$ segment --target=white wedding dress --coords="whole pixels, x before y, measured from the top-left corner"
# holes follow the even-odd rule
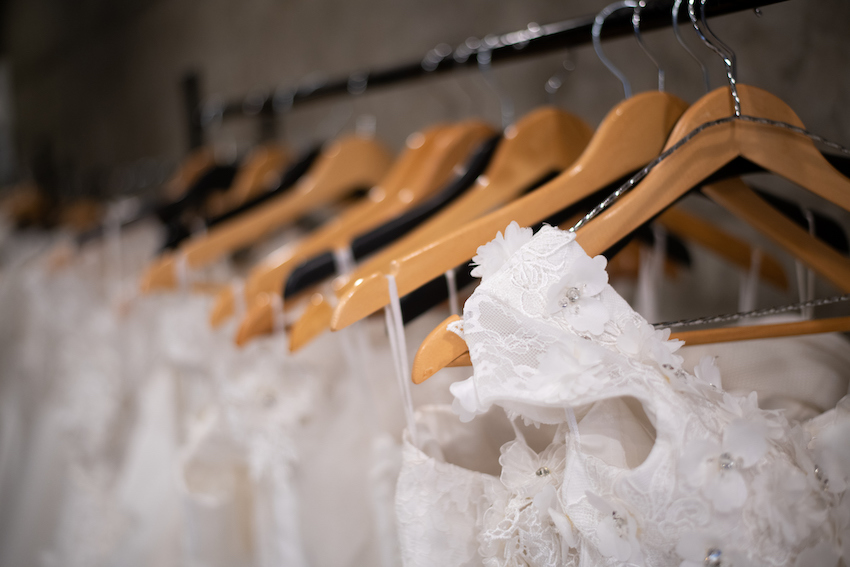
[[[465,305],[463,322],[454,328],[468,343],[474,376],[452,385],[454,418],[446,407],[421,407],[417,419],[418,447],[407,437],[395,503],[404,565],[491,566],[619,565],[684,566],[806,565],[831,567],[850,560],[850,497],[845,493],[850,474],[850,401],[813,394],[802,398],[800,406],[832,409],[802,423],[787,420],[784,411],[760,409],[752,384],[740,380],[737,395],[726,391],[713,356],[702,356],[690,372],[678,352],[681,342],[666,340],[670,332],[656,331],[608,285],[604,257],[589,258],[570,234],[547,226],[534,235],[514,224],[476,256],[481,283]],[[804,388],[783,387],[771,393],[777,406]],[[806,373],[788,378],[786,384],[806,383]]]

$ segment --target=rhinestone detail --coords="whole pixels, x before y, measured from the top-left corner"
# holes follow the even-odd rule
[[[625,533],[627,527],[627,523],[626,519],[617,513],[617,511],[613,511],[612,515],[616,528],[621,535]]]
[[[828,479],[823,473],[822,469],[817,465],[815,465],[814,468],[815,477],[821,485],[822,490],[826,490],[828,486]]]
[[[549,468],[545,466],[543,466],[538,469],[535,474],[539,477],[541,477],[548,476],[551,472]]]
[[[722,563],[721,562],[722,551],[717,548],[710,548],[706,553],[704,561],[704,565],[707,567],[721,567]]]
[[[720,469],[726,471],[735,469],[736,465],[735,461],[729,453],[722,453],[719,458],[719,465]]]
[[[563,309],[575,303],[580,299],[581,295],[579,288],[575,287],[569,287],[566,291],[562,300],[560,304]]]

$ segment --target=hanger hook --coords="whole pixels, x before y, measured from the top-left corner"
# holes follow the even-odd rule
[[[706,0],[700,0],[700,17],[697,18],[695,6],[696,0],[688,0],[688,9],[689,17],[694,27],[702,41],[713,51],[720,56],[724,63],[731,93],[733,99],[735,116],[740,118],[741,114],[740,99],[737,90],[737,66],[735,53],[718,38],[710,29],[707,23],[705,15],[705,6]]]
[[[630,84],[626,76],[617,68],[613,64],[604,54],[601,46],[600,35],[603,23],[609,15],[618,10],[625,8],[629,8],[633,9],[639,5],[635,0],[621,0],[607,6],[596,15],[592,29],[592,37],[594,49],[598,57],[602,62],[621,82],[624,90],[625,98],[630,98],[632,93]]]
[[[495,79],[492,73],[491,62],[491,57],[492,47],[483,43],[476,51],[476,58],[480,72],[488,85],[496,95],[499,101],[503,129],[508,127],[513,123],[514,115],[514,106],[513,101],[509,95],[504,91]]]
[[[571,59],[569,51],[568,50],[562,63],[561,68],[546,81],[544,88],[548,96],[548,101],[550,105],[555,104],[555,97],[557,93],[563,85],[565,75],[564,70],[568,73],[575,70],[575,65]]]
[[[684,50],[696,61],[700,68],[703,75],[706,93],[710,91],[710,78],[708,69],[704,62],[696,56],[696,55],[688,46],[681,35],[678,23],[678,18],[679,10],[683,0],[675,0],[672,11],[672,26],[675,37]]]
[[[665,72],[659,63],[647,48],[643,40],[640,30],[640,13],[642,9],[646,4],[645,0],[640,0],[637,5],[633,10],[632,23],[636,40],[638,44],[645,54],[658,69],[658,90],[663,93],[665,89]]]

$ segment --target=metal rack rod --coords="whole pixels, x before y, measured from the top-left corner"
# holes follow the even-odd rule
[[[269,116],[285,113],[292,107],[338,95],[358,95],[370,90],[478,65],[478,53],[489,53],[491,62],[496,63],[592,43],[591,30],[595,16],[590,15],[547,25],[531,24],[525,29],[500,35],[489,35],[481,39],[471,38],[453,50],[445,43],[429,51],[422,59],[375,70],[353,72],[346,76],[306,84],[290,89],[279,89],[266,93],[258,92],[220,105],[211,112],[223,117],[264,115]],[[641,13],[641,31],[670,27],[673,0],[649,0]],[[706,4],[706,17],[713,17],[757,8],[786,1],[782,0],[716,0]],[[631,12],[618,11],[606,19],[601,38],[608,39],[632,34]],[[683,2],[680,9],[680,21],[688,23],[687,2]],[[199,123],[204,123],[200,107],[194,119]],[[205,115],[211,115],[209,107]]]

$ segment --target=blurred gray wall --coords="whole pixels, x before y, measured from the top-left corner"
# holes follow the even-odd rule
[[[599,11],[606,0],[545,1],[541,0],[230,0],[6,0],[3,34],[6,58],[11,66],[13,113],[18,163],[26,164],[47,147],[53,160],[75,171],[104,168],[150,156],[176,161],[188,150],[188,136],[179,82],[186,70],[198,70],[205,96],[231,98],[257,88],[288,87],[320,74],[331,75],[418,58],[438,43],[458,44],[468,37],[521,29],[530,22],[549,23]],[[791,0],[763,8],[761,18],[749,11],[713,20],[712,29],[738,53],[739,81],[769,89],[789,103],[812,131],[850,146],[850,3],[846,0]],[[355,100],[336,100],[300,107],[279,124],[280,138],[297,147],[353,127],[352,114],[375,114],[378,136],[397,150],[408,134],[435,121],[477,115],[498,124],[498,99],[473,69],[368,94]],[[622,96],[620,84],[600,63],[589,46],[568,54],[575,67],[553,101],[595,125]],[[565,52],[496,66],[496,80],[513,99],[517,116],[548,100],[543,83],[562,68]],[[667,69],[668,90],[692,102],[704,92],[698,70],[666,30],[646,33],[646,41]],[[631,78],[635,92],[655,88],[655,70],[630,37],[607,43],[606,52]],[[211,127],[209,136],[219,147],[243,152],[258,139],[257,122],[242,119]],[[713,87],[722,84],[722,64],[685,28],[689,39],[712,68]]]

